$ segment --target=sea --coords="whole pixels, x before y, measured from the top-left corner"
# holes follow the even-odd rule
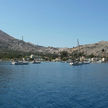
[[[11,65],[11,63],[7,62],[0,62],[0,108],[108,108],[108,64],[106,63],[96,64],[94,63],[76,66],[71,66],[67,63],[53,62],[43,62],[40,64],[19,65]]]

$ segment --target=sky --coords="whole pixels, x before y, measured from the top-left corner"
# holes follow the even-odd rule
[[[79,39],[80,44],[87,44],[94,43],[100,41],[108,41],[108,0],[0,0],[0,29],[4,31],[10,35],[18,39],[21,39],[23,35],[25,41],[28,42],[43,46],[64,47],[72,47],[77,45],[77,39]]]

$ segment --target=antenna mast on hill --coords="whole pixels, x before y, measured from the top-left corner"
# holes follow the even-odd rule
[[[79,39],[77,39],[77,40],[78,52],[80,52],[80,46]]]
[[[79,43],[79,39],[77,39],[77,46],[79,47],[80,46]]]
[[[22,37],[22,42],[23,40],[23,35]]]

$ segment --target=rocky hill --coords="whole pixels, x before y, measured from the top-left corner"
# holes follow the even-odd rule
[[[0,30],[0,51],[14,50],[15,51],[30,52],[36,52],[51,53],[55,53],[53,52],[58,53],[58,48],[48,47],[46,47],[35,45],[31,43],[25,42],[21,40],[16,39],[4,32]]]
[[[104,52],[107,56],[108,54],[108,41],[102,41],[97,43],[84,45],[80,45],[79,47],[71,48],[58,48],[50,47],[46,47],[35,45],[31,43],[25,42],[21,40],[15,39],[15,38],[0,30],[0,51],[7,51],[12,50],[17,51],[28,52],[32,52],[36,53],[34,52],[50,53],[57,53],[57,54],[62,51],[67,51],[69,53],[73,53],[71,52],[80,50],[80,52],[84,52],[87,55],[92,55],[90,54],[98,55],[102,55],[103,52],[102,51],[104,48]]]
[[[92,54],[98,56],[102,56],[104,54],[106,56],[108,56],[108,41],[100,41],[100,42],[92,44],[81,45],[78,47],[67,49],[66,50],[70,53],[71,53],[75,51],[79,51],[85,53],[87,55],[91,55]]]

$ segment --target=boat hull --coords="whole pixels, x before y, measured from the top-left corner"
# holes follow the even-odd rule
[[[26,62],[12,62],[12,65],[28,65],[30,63]]]

